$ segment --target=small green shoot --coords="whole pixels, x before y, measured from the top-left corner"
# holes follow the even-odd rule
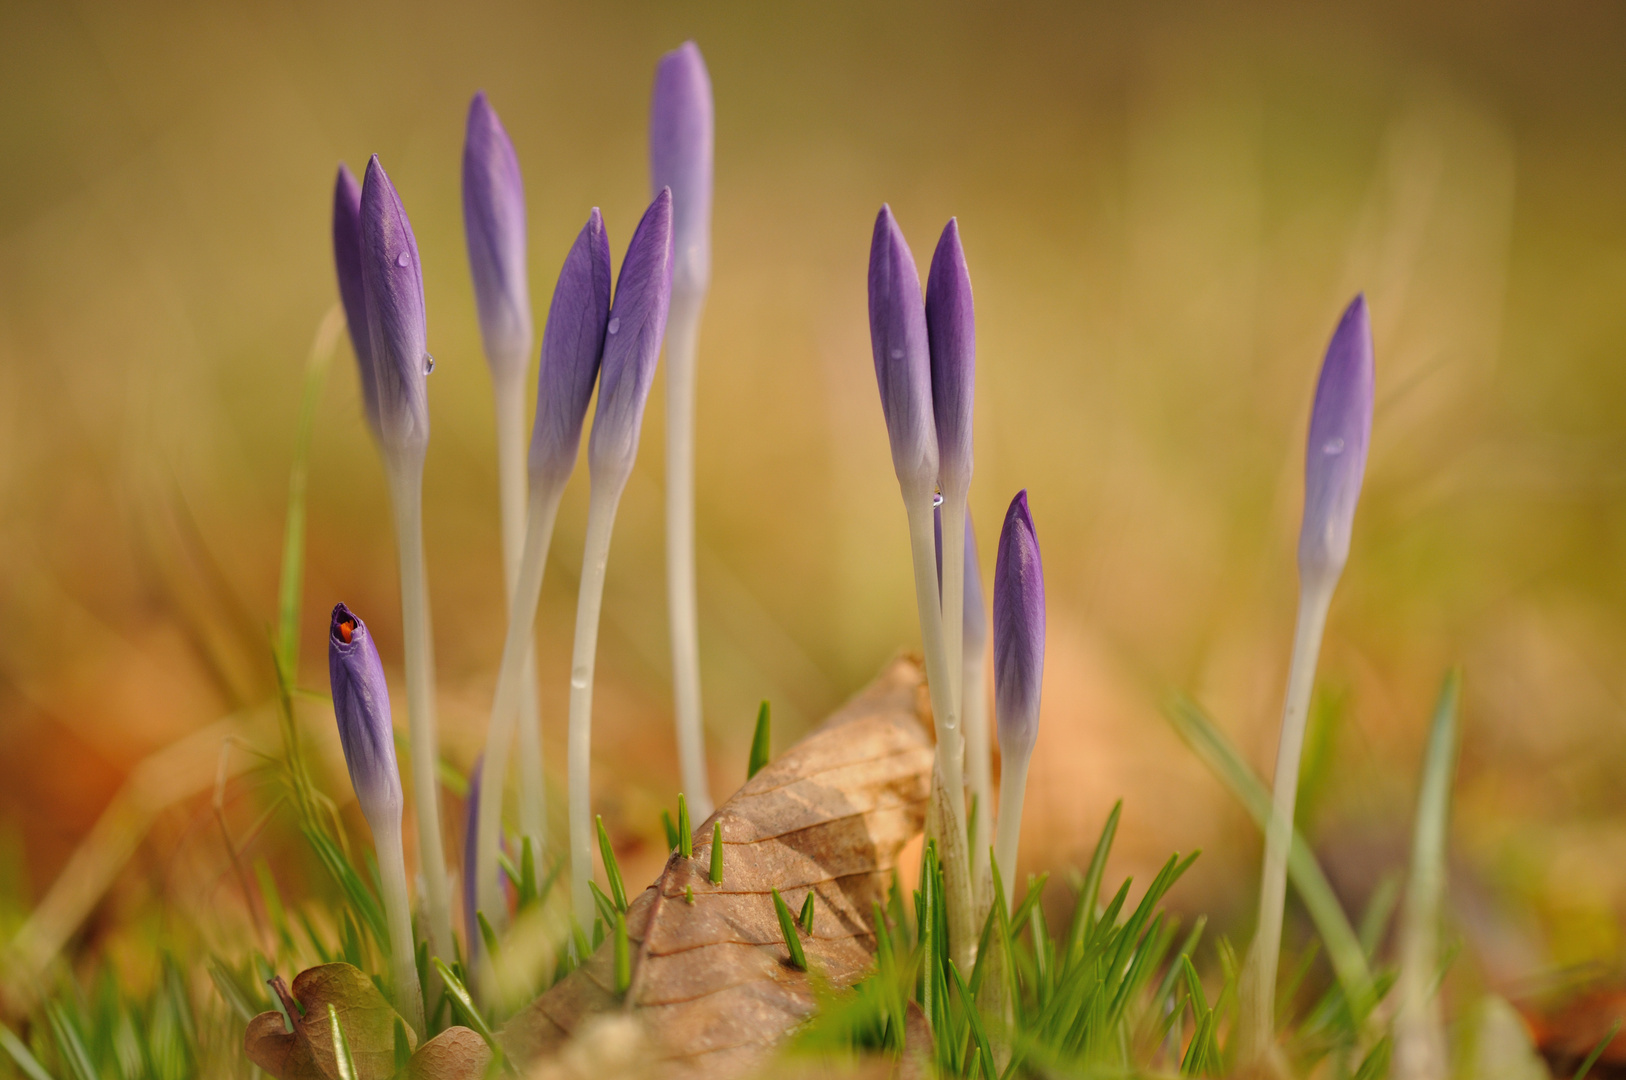
[[[772,889],[772,897],[777,916],[788,951],[791,964],[799,970],[807,971],[807,963],[805,953],[799,937],[796,922],[790,910],[777,889]]]
[[[752,778],[768,764],[770,759],[770,731],[771,721],[770,702],[765,699],[760,704],[748,760],[747,779]]]
[[[692,885],[685,885],[685,901],[689,906],[693,906],[695,902]]]
[[[476,917],[480,935],[488,958],[494,962],[498,955],[498,938],[494,929],[483,911],[476,911]]]
[[[1583,1080],[1613,1040],[1620,1030],[1622,1025],[1622,1018],[1617,1017],[1605,1035],[1594,1047],[1573,1075],[1573,1080]]]
[[[692,829],[686,798],[684,794],[680,792],[678,796],[678,818],[677,825],[679,854],[682,858],[689,859],[693,857]]]
[[[628,908],[627,897],[616,857],[601,816],[595,815],[596,830],[601,857],[611,890],[610,895],[616,911],[624,913]]]
[[[338,1080],[358,1080],[357,1070],[334,1003],[328,1003],[327,1008],[331,1036],[338,1074]]]
[[[614,968],[615,992],[619,995],[624,995],[631,987],[631,977],[630,944],[625,914],[617,911],[615,916],[613,940],[614,944]]]
[[[816,894],[810,887],[798,917],[798,922],[804,933],[811,936],[813,932]]]
[[[662,808],[661,813],[661,820],[669,851],[676,850],[679,846],[679,835],[677,827],[668,811]]]
[[[724,849],[722,838],[720,822],[715,822],[712,840],[709,871],[709,879],[711,884],[720,886],[723,882],[724,866]]]

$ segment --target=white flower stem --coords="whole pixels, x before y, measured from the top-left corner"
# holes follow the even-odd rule
[[[389,938],[393,987],[398,1011],[413,1027],[421,1041],[428,1036],[425,1026],[423,996],[416,965],[416,950],[411,920],[400,817],[396,816],[392,821],[380,825],[369,822],[373,836],[377,857]]]
[[[580,580],[570,685],[567,763],[572,912],[578,926],[585,932],[591,928],[594,911],[589,885],[593,877],[592,848],[593,837],[590,779],[592,699],[596,650],[608,556],[616,510],[626,479],[593,487],[590,496]]]
[[[1002,879],[1000,883],[1007,907],[1012,904],[1019,844],[1020,826],[1031,754],[1018,757],[1010,757],[1002,760],[1002,769],[997,837],[995,841],[994,856],[999,866]]]
[[[413,784],[417,812],[420,872],[425,884],[424,902],[431,954],[446,959],[455,955],[451,930],[449,893],[441,827],[435,689],[435,670],[422,531],[422,456],[407,454],[386,462],[395,514],[400,569],[406,687]]]
[[[1270,1055],[1274,1042],[1275,989],[1283,924],[1288,856],[1291,847],[1296,797],[1307,716],[1328,610],[1337,578],[1335,573],[1323,579],[1302,581],[1273,785],[1273,806],[1267,826],[1256,933],[1242,977],[1239,1061],[1245,1066],[1259,1064]]]
[[[976,800],[977,814],[971,839],[971,876],[980,918],[992,902],[989,854],[995,809],[992,794],[990,732],[989,727],[986,659],[983,650],[966,654],[961,705],[966,741],[967,777],[969,787]]]
[[[712,811],[704,738],[699,658],[695,544],[695,396],[697,339],[704,293],[688,293],[672,297],[666,340],[667,470],[667,565],[675,721],[682,785],[696,821],[704,820]]]
[[[973,710],[967,699],[968,667],[972,662],[964,653],[964,626],[967,492],[963,487],[945,486],[941,508],[942,564],[942,612],[945,652],[950,661],[951,692],[961,715],[968,720],[959,726],[966,746],[964,756],[970,767],[973,793],[978,795],[977,835],[968,838],[969,852],[968,873],[973,896],[977,901],[972,917],[975,924],[980,926],[984,912],[981,883],[988,857],[987,824],[992,809],[987,796],[987,748],[986,717],[981,708],[976,710],[983,720],[981,735],[981,770],[984,786],[979,789],[975,782],[979,772],[976,756],[978,732],[965,736]],[[958,795],[963,805],[966,796],[962,790]]]
[[[525,393],[528,354],[499,367],[506,373],[501,383],[494,383],[503,554],[507,603],[512,608],[525,539],[527,515],[527,474],[525,424]],[[528,648],[524,653],[518,732],[518,760],[520,825],[522,835],[532,840],[534,853],[540,859],[546,845],[546,804],[537,671],[534,649]]]
[[[975,952],[976,931],[968,863],[963,774],[963,733],[959,726],[943,629],[943,616],[938,595],[932,493],[929,488],[922,492],[904,492],[911,542],[919,619],[921,626],[927,678],[937,737],[937,763],[948,805],[946,820],[951,826],[938,838],[947,891],[951,954],[959,968],[970,971]]]
[[[520,705],[526,658],[532,655],[532,629],[561,493],[562,484],[549,487],[535,486],[530,490],[528,520],[488,730],[482,773],[476,842],[477,907],[496,925],[501,925],[506,913],[497,878],[497,851],[507,757]],[[481,952],[480,942],[467,942],[467,953],[471,960]]]

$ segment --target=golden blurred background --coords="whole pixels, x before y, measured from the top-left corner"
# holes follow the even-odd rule
[[[458,201],[464,109],[484,87],[514,138],[528,184],[533,298],[540,321],[564,250],[594,204],[603,208],[617,259],[648,196],[645,123],[655,59],[691,36],[708,59],[718,105],[714,277],[700,348],[698,471],[702,655],[712,774],[721,796],[742,779],[756,701],[770,698],[782,747],[918,640],[906,537],[868,354],[864,278],[872,215],[890,201],[923,265],[946,218],[958,215],[976,289],[980,360],[973,512],[986,563],[1008,498],[1027,487],[1046,560],[1050,618],[1043,726],[1023,824],[1029,870],[1080,862],[1114,799],[1127,800],[1114,872],[1144,875],[1174,849],[1206,852],[1171,900],[1247,937],[1259,846],[1254,828],[1159,716],[1175,688],[1201,699],[1262,772],[1272,760],[1294,605],[1302,442],[1320,354],[1345,302],[1365,289],[1374,314],[1379,394],[1367,483],[1321,666],[1319,728],[1300,818],[1352,912],[1404,860],[1425,720],[1446,667],[1466,667],[1465,739],[1452,837],[1455,919],[1485,977],[1503,986],[1579,961],[1618,965],[1626,905],[1626,198],[1626,11],[1611,3],[1345,4],[110,4],[8,0],[0,7],[0,820],[16,889],[38,900],[141,760],[203,730],[188,766],[137,773],[150,808],[81,939],[235,902],[209,804],[222,716],[256,749],[275,749],[270,646],[288,478],[306,354],[336,296],[328,230],[333,168],[379,153],[409,209],[422,250],[434,370],[425,514],[446,756],[464,768],[480,747],[503,631],[491,390],[477,335]],[[595,795],[637,880],[659,861],[657,811],[675,798],[662,545],[662,392],[658,381],[612,554],[599,665]],[[341,339],[318,411],[312,462],[302,685],[325,693],[325,611],[340,598],[367,617],[396,680],[400,648],[396,566],[383,474],[363,421],[350,345]],[[587,486],[578,475],[561,514],[538,626],[549,771],[561,795],[566,680]],[[230,785],[225,812],[246,834],[267,800],[251,778]],[[305,716],[327,755],[326,789],[348,796],[322,706]],[[277,858],[275,827],[249,853]]]

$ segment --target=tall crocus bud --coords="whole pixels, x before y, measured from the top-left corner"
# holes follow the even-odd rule
[[[402,840],[403,794],[396,761],[389,695],[379,655],[364,622],[340,602],[330,616],[329,657],[332,698],[344,755],[354,791],[374,839],[387,918],[392,970],[398,1007],[420,1034],[425,1034],[422,997],[416,966]]]
[[[378,427],[378,403],[361,261],[361,229],[360,220],[361,186],[347,165],[340,163],[335,183],[332,230],[335,264],[341,300],[345,312],[348,331],[357,360],[366,418],[376,434]]]
[[[668,187],[672,191],[673,244],[673,293],[675,298],[705,293],[710,277],[710,234],[713,180],[714,108],[709,74],[699,49],[692,40],[663,56],[658,64],[651,104],[650,129],[651,178],[655,191]]]
[[[939,480],[945,494],[969,487],[973,465],[972,422],[975,363],[975,321],[971,284],[956,219],[951,219],[940,237],[929,272],[925,297],[925,314],[929,343],[931,392],[939,458]]]
[[[526,213],[523,182],[512,142],[483,91],[475,94],[469,108],[462,168],[464,225],[480,326],[487,359],[499,379],[498,368],[518,367],[522,372],[528,361],[533,332],[528,283],[526,249]]]
[[[869,317],[875,370],[895,469],[907,499],[919,498],[934,491],[938,482],[939,456],[933,411],[932,374],[924,302],[912,253],[889,207],[883,205],[874,226],[868,272]]]
[[[574,468],[579,450],[582,428],[604,350],[611,300],[611,260],[607,234],[599,210],[595,207],[566,257],[554,291],[543,336],[535,416],[529,455],[529,467],[534,485],[563,486]]]
[[[672,276],[672,197],[670,189],[662,189],[645,213],[632,237],[619,275],[607,326],[602,360],[598,400],[589,441],[589,467],[595,477],[618,478],[624,484],[636,457],[644,410],[664,336],[671,298]]]
[[[387,454],[422,454],[428,444],[429,418],[425,377],[434,364],[427,347],[427,331],[421,266],[414,234],[400,199],[375,154],[367,167],[360,204],[362,277],[365,291],[378,406],[378,430]]]
[[[1008,903],[1014,876],[1026,775],[1038,728],[1045,641],[1045,600],[1042,561],[1025,489],[1014,498],[1006,514],[997,553],[993,593],[994,662],[996,718],[1003,765],[996,854]]]
[[[1374,359],[1369,317],[1364,295],[1358,295],[1346,309],[1326,351],[1318,382],[1309,428],[1305,475],[1305,498],[1298,552],[1300,574],[1308,579],[1338,575],[1347,561],[1354,514],[1363,479],[1372,422],[1374,395]]]

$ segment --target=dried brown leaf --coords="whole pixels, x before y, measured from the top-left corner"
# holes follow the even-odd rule
[[[453,1026],[421,1045],[411,1058],[406,1071],[407,1080],[482,1080],[492,1059],[492,1053],[480,1035],[468,1027]]]
[[[296,976],[290,992],[277,978],[274,987],[283,1000],[295,1030],[287,1032],[280,1012],[264,1012],[250,1020],[243,1042],[249,1060],[278,1080],[338,1080],[338,1072],[327,1009],[329,1003],[335,1007],[360,1080],[386,1080],[394,1074],[394,1032],[398,1015],[367,976],[350,964],[334,963],[307,969]],[[409,1045],[416,1045],[416,1037],[410,1026],[405,1024]]]
[[[784,1037],[815,1010],[813,980],[791,965],[769,890],[776,888],[795,912],[810,890],[817,894],[813,932],[802,939],[808,963],[828,984],[849,985],[867,972],[873,959],[872,903],[883,901],[901,847],[923,829],[934,750],[924,716],[923,677],[917,664],[900,659],[851,702],[749,781],[697,830],[692,859],[673,854],[659,879],[630,905],[627,921],[633,949],[632,983],[624,1001],[614,990],[612,943],[607,941],[585,964],[516,1015],[499,1035],[509,1055],[522,1062],[556,1054],[588,1016],[623,1009],[642,1020],[666,1076],[720,1080],[745,1074],[765,1061]],[[725,857],[721,885],[709,881],[713,821],[721,823]]]

